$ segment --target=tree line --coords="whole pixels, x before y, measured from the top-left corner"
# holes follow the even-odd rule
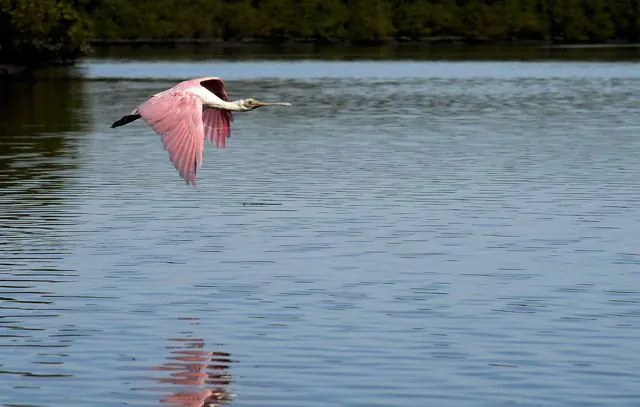
[[[455,37],[465,41],[540,40],[548,39],[574,42],[616,39],[637,40],[640,33],[640,0],[204,0],[86,0],[79,2],[94,22],[95,37],[107,39],[130,39],[143,38],[164,39],[187,38],[214,38],[227,40],[251,38],[272,40],[296,38],[323,41],[377,42],[392,38],[421,39],[427,37]]]
[[[640,0],[0,0],[0,59],[71,61],[83,52],[91,39],[106,41],[127,40],[176,40],[180,39],[284,41],[297,40],[325,42],[377,43],[391,39],[408,40],[456,40],[465,42],[530,41],[572,42],[636,41],[640,39]]]

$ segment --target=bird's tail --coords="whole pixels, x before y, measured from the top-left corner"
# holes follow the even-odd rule
[[[114,128],[126,125],[142,117],[138,114],[137,109],[126,115],[122,117],[116,121],[111,125],[111,128]]]

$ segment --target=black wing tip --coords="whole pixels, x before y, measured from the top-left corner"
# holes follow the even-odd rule
[[[140,118],[141,116],[138,114],[130,114],[122,117],[111,124],[111,128],[115,128],[118,127],[123,126]]]

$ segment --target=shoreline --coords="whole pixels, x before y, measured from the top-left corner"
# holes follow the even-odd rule
[[[251,37],[242,39],[226,40],[218,38],[187,38],[165,39],[144,38],[134,39],[114,39],[94,38],[89,40],[89,44],[96,47],[115,46],[135,46],[139,45],[158,46],[193,45],[228,47],[255,46],[281,46],[296,45],[325,46],[329,47],[334,46],[371,47],[407,45],[471,46],[538,46],[542,48],[640,48],[640,43],[618,40],[607,40],[599,42],[570,42],[564,43],[560,41],[520,39],[497,41],[489,41],[469,40],[462,37],[430,37],[415,39],[403,37],[380,40],[363,41],[321,40],[310,38],[256,38]]]
[[[264,38],[256,37],[248,37],[241,39],[231,39],[227,40],[219,38],[184,38],[166,39],[148,38],[126,39],[112,39],[94,38],[89,41],[90,45],[182,45],[220,45],[224,46],[261,45],[324,45],[328,46],[337,45],[368,46],[377,46],[393,44],[408,43],[422,44],[427,43],[436,43],[447,44],[464,43],[463,37],[436,37],[425,39],[416,39],[395,38],[384,40],[358,41],[334,40],[322,40],[313,38],[279,37]]]
[[[395,38],[382,41],[364,43],[347,41],[336,41],[332,42],[322,41],[306,38],[247,38],[240,40],[206,39],[192,38],[164,39],[104,39],[96,38],[89,40],[89,46],[95,50],[123,47],[134,49],[138,47],[165,48],[184,46],[223,48],[254,48],[266,47],[321,47],[327,49],[334,47],[369,49],[388,47],[434,46],[442,50],[468,47],[468,49],[480,50],[484,49],[489,50],[493,47],[536,50],[586,50],[640,49],[640,43],[634,42],[615,40],[604,41],[595,43],[555,43],[545,40],[488,41],[484,42],[472,41],[465,41],[460,37],[430,37],[421,39]],[[30,73],[30,68],[8,62],[0,62],[0,77],[10,77]],[[62,64],[49,66],[53,68],[64,66]],[[92,52],[84,56],[90,56]]]

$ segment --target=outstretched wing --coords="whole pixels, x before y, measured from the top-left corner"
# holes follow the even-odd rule
[[[196,185],[196,168],[202,166],[202,161],[204,145],[204,130],[202,112],[202,102],[197,96],[180,89],[170,89],[152,97],[146,102],[138,107],[138,112],[145,122],[156,132],[161,135],[164,147],[168,151],[170,159],[186,183]]]
[[[230,137],[230,126],[233,119],[232,112],[214,109],[205,109],[202,114],[204,127],[205,137],[210,143],[214,144],[219,148],[225,148],[226,144],[226,140]],[[200,81],[200,85],[214,94],[224,101],[229,101],[229,97],[225,89],[223,81],[219,78],[211,77],[213,78],[206,78]]]

